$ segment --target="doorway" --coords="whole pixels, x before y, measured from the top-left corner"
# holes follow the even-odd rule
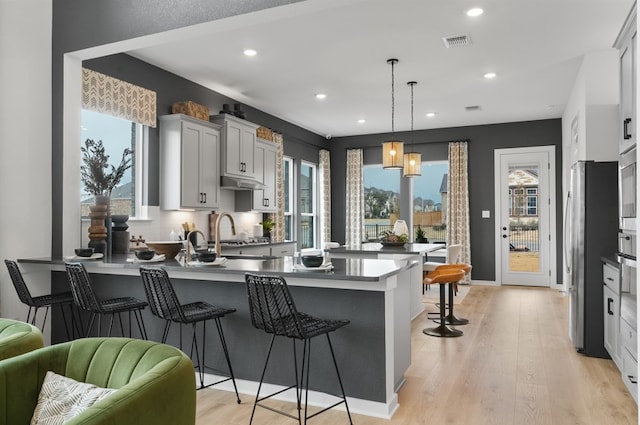
[[[501,284],[549,287],[555,280],[555,220],[550,219],[555,216],[555,148],[551,146],[540,147],[500,149],[494,151],[495,176],[496,246],[496,283]]]

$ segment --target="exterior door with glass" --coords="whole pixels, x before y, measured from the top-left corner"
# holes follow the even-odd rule
[[[555,225],[550,218],[555,208],[554,182],[554,147],[534,147],[532,148],[500,149],[495,151],[496,211],[496,281],[500,284],[506,284],[549,287],[555,279]]]

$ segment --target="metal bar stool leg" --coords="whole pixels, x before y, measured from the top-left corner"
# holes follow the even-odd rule
[[[458,337],[463,335],[463,332],[459,330],[449,328],[445,323],[445,292],[444,283],[440,283],[440,323],[438,327],[432,328],[427,328],[423,330],[423,333],[427,335],[439,337]]]
[[[215,318],[215,322],[217,327],[219,336],[223,350],[224,354],[228,367],[230,378],[232,381],[236,395],[237,399],[237,403],[240,404],[241,402],[239,396],[234,374],[229,355],[226,341],[222,327],[221,323],[220,318]],[[204,335],[203,337],[203,346],[204,344]]]
[[[260,380],[253,407],[249,425],[251,425],[255,412],[257,406],[260,400],[260,392],[261,388],[267,368],[276,335],[273,333],[271,340],[263,369]]]

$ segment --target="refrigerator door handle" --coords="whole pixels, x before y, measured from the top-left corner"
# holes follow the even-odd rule
[[[566,268],[566,274],[571,272],[570,252],[571,238],[571,234],[569,226],[571,217],[570,218],[572,205],[571,204],[571,193],[569,190],[567,193],[567,199],[565,212],[564,223],[564,257]]]

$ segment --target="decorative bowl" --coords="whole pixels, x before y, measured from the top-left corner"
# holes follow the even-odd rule
[[[179,253],[183,246],[183,241],[155,241],[153,242],[145,242],[148,248],[154,250],[159,254],[164,254],[166,259],[173,259]]]
[[[216,252],[212,252],[207,250],[197,250],[196,253],[197,259],[201,262],[210,263],[216,260]]]
[[[75,251],[76,256],[81,257],[91,257],[94,253],[94,248],[76,248]]]
[[[301,255],[301,260],[304,266],[307,267],[317,267],[321,266],[324,260],[324,257],[320,255],[303,255],[302,257]]]
[[[135,251],[135,255],[138,259],[143,260],[150,260],[155,256],[156,252],[157,251],[151,250],[137,250],[139,251]]]

